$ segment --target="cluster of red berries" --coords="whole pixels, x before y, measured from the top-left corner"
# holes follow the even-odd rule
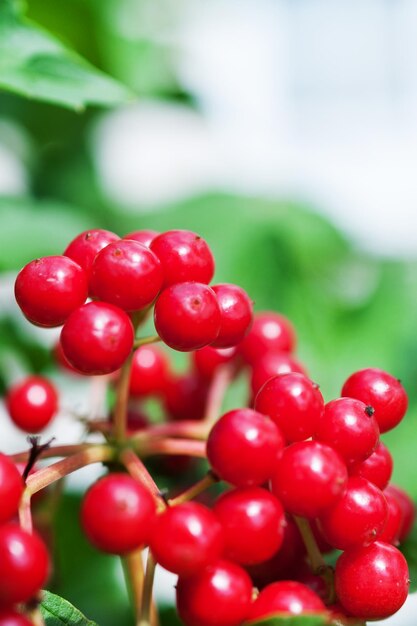
[[[178,576],[177,607],[185,626],[237,626],[279,615],[322,614],[330,621],[340,615],[363,619],[382,619],[398,611],[408,596],[408,564],[396,546],[408,536],[414,521],[415,507],[406,493],[391,484],[392,458],[379,436],[399,424],[407,409],[407,396],[400,382],[382,370],[368,369],[354,373],[343,385],[341,397],[325,404],[320,390],[293,355],[297,338],[289,320],[271,311],[252,315],[252,303],[243,289],[231,284],[208,285],[214,274],[214,260],[206,241],[190,231],[138,231],[121,238],[107,231],[97,230],[78,235],[61,256],[39,258],[23,268],[16,281],[16,298],[25,316],[33,323],[47,327],[63,325],[58,350],[59,360],[72,370],[87,375],[118,373],[135,348],[135,328],[153,306],[156,332],[170,349],[191,352],[191,370],[181,375],[173,373],[167,353],[150,344],[135,349],[130,366],[128,436],[151,426],[140,402],[151,395],[160,398],[168,421],[209,423],[206,450],[212,476],[231,485],[209,507],[197,501],[169,501],[151,492],[147,483],[119,470],[100,478],[87,492],[82,502],[81,522],[88,539],[100,550],[121,556],[148,545],[157,563]],[[39,537],[22,530],[14,522],[23,489],[22,477],[10,459],[2,454],[0,464],[0,605],[10,609],[33,598],[47,579],[48,555]],[[57,410],[57,393],[46,379],[32,376],[10,390],[6,402],[13,421],[24,430],[36,433],[47,425]],[[249,373],[248,407],[229,411],[211,424],[206,415],[207,399],[217,374],[227,370],[230,378]],[[334,569],[325,565],[320,553],[343,550]],[[20,566],[8,543],[20,540],[20,553],[29,555]]]

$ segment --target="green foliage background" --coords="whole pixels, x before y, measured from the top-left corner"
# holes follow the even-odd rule
[[[23,197],[0,197],[0,272],[14,272],[34,257],[61,253],[70,239],[85,228],[102,227],[122,234],[138,228],[189,228],[206,237],[218,260],[215,280],[235,282],[247,289],[256,303],[256,310],[273,309],[286,313],[295,324],[299,338],[299,355],[328,400],[337,395],[345,378],[356,369],[368,366],[384,367],[402,380],[410,396],[409,416],[397,430],[384,436],[395,457],[395,480],[417,498],[416,419],[417,383],[417,263],[373,257],[355,248],[341,233],[307,206],[299,206],[290,201],[230,196],[218,190],[148,214],[139,205],[135,214],[115,205],[105,196],[86,145],[89,130],[102,113],[98,106],[124,106],[128,101],[145,96],[196,105],[193,95],[185,92],[176,75],[173,51],[157,37],[159,30],[174,27],[177,13],[176,2],[164,0],[31,0],[25,4],[14,0],[1,0],[0,9],[0,121],[14,124],[26,138],[24,160],[29,178],[29,193]],[[77,605],[101,626],[130,623],[124,588],[114,559],[96,553],[82,538],[77,521],[78,498],[66,497],[57,517],[56,547],[60,573],[54,589]],[[0,313],[0,382],[4,388],[7,378],[7,353],[17,352],[35,372],[51,366],[49,354],[16,320]],[[129,38],[119,25],[130,11],[143,26],[141,35]],[[14,140],[6,135],[0,138],[16,148]]]

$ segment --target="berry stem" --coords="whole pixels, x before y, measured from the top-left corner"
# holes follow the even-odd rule
[[[142,557],[142,550],[135,550],[135,551],[122,558],[122,563],[127,586],[131,600],[131,603],[134,610],[135,618],[137,618],[140,614],[142,603],[142,598],[144,579],[144,571]]]
[[[211,383],[208,395],[206,410],[205,423],[212,425],[219,417],[226,392],[232,380],[234,372],[234,367],[228,364],[221,366],[215,374]]]
[[[141,460],[137,456],[131,448],[125,448],[120,455],[120,460],[132,477],[148,489],[154,499],[157,509],[161,510],[165,508],[164,502],[160,494],[160,490],[154,481],[152,477]]]
[[[88,449],[92,447],[91,444],[85,443],[86,444],[81,444],[58,446],[51,446],[41,452],[38,457],[39,458],[68,457]],[[30,451],[26,450],[9,456],[9,458],[16,463],[23,462],[27,462],[30,455]]]
[[[153,622],[151,614],[152,610],[152,595],[156,563],[151,552],[149,550],[147,561],[143,589],[143,598],[140,616],[136,626],[152,626],[152,622]]]
[[[299,530],[306,548],[309,557],[312,570],[314,574],[320,574],[327,566],[323,558],[311,529],[309,521],[305,518],[294,515],[294,520]]]
[[[217,482],[219,479],[213,472],[209,471],[207,475],[178,496],[168,501],[170,506],[175,506],[189,501],[193,499],[200,494]]]
[[[206,458],[206,445],[204,441],[196,441],[185,439],[178,439],[162,438],[164,439],[151,440],[143,442],[137,442],[137,447],[140,451],[140,454],[145,457],[162,454],[169,455],[182,455],[202,458]]]
[[[126,438],[127,412],[129,393],[129,388],[131,368],[133,356],[133,351],[126,360],[121,369],[120,375],[117,383],[116,396],[116,400],[113,418],[113,431],[114,437],[117,442],[123,442]]]
[[[152,437],[161,436],[180,437],[189,439],[206,440],[209,429],[205,423],[188,420],[182,420],[170,423],[153,425],[133,435],[131,439],[134,441],[138,441],[145,440]]]
[[[22,495],[19,508],[19,522],[22,529],[31,534],[33,530],[33,523],[31,509],[31,493],[27,490],[25,490]]]
[[[157,335],[151,335],[153,336],[149,336],[136,339],[133,345],[134,350],[144,345],[146,345],[159,342],[162,339]]]

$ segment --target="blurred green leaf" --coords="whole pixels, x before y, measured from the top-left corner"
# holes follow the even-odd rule
[[[248,622],[248,626],[325,626],[328,622],[328,616],[324,615],[300,615],[298,616],[275,616],[255,621]]]
[[[105,106],[127,102],[132,96],[131,92],[124,86],[91,65],[73,51],[67,48],[57,39],[21,15],[20,4],[11,0],[4,0],[0,6],[0,88],[30,98],[37,99],[82,111],[85,106],[93,104]]]
[[[74,606],[64,599],[45,590],[42,603],[41,604],[41,612],[47,626],[98,626],[95,622],[89,620],[78,610]]]

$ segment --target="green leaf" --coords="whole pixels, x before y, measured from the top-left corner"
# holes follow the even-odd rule
[[[86,106],[92,104],[105,106],[117,104],[128,101],[132,96],[131,92],[124,86],[91,65],[73,51],[67,48],[57,39],[36,24],[24,18],[19,11],[19,5],[11,0],[3,0],[0,6],[0,88],[26,97],[41,100],[81,111]]]
[[[43,600],[41,604],[41,612],[47,626],[60,626],[64,625],[69,626],[98,626],[95,622],[89,620],[77,609],[70,603],[59,596],[46,591],[45,590]]]
[[[324,615],[302,615],[298,616],[275,616],[264,619],[260,621],[253,622],[253,621],[247,623],[247,626],[325,626],[328,622],[328,616]]]
[[[409,536],[403,544],[401,544],[400,549],[406,558],[408,564],[410,577],[410,585],[409,592],[411,593],[417,590],[417,524],[414,524],[413,530]]]

